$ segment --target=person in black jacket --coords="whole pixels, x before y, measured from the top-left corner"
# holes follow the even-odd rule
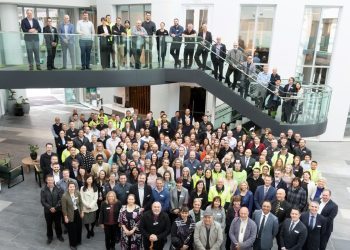
[[[58,35],[57,30],[56,28],[52,26],[52,19],[49,17],[47,17],[47,26],[44,27],[43,30],[45,40],[47,51],[47,68],[48,70],[57,69],[54,65],[54,61],[56,53],[56,50],[58,42]]]
[[[288,84],[284,86],[283,93],[283,95],[285,98],[282,105],[282,111],[281,122],[284,122],[289,123],[291,119],[291,115],[295,104],[295,99],[294,101],[293,97],[296,93],[296,89],[295,84],[294,85],[295,79],[292,77],[290,77],[288,81]]]
[[[166,239],[170,231],[171,226],[169,217],[165,212],[161,212],[161,206],[160,202],[154,202],[150,211],[146,211],[143,215],[140,222],[140,230],[143,237],[143,243],[144,249],[150,249],[151,245],[153,250],[162,250],[166,242]]]
[[[292,209],[290,215],[291,215],[291,219],[286,219],[282,225],[281,224],[280,232],[279,236],[281,245],[281,250],[285,250],[290,249],[300,250],[302,249],[307,238],[308,232],[306,226],[299,220],[300,216],[300,211],[297,209]]]
[[[105,17],[102,17],[101,19],[102,25],[98,26],[97,29],[97,34],[99,35],[100,41],[100,49],[101,63],[102,69],[107,69],[105,68],[110,67],[110,63],[109,56],[112,49],[112,44],[110,40],[111,36],[111,30],[110,26],[107,25]]]
[[[55,230],[58,240],[62,242],[65,240],[62,236],[61,219],[62,214],[61,209],[61,200],[63,192],[59,187],[55,186],[54,181],[54,177],[51,175],[47,175],[46,180],[46,185],[42,188],[41,193],[41,203],[44,208],[44,212],[47,228],[47,244],[51,243],[53,239],[53,230],[52,228],[54,222],[55,226]]]
[[[209,49],[212,43],[212,36],[211,32],[208,31],[206,23],[203,23],[201,29],[202,30],[198,33],[197,40],[199,42],[194,58],[199,68],[200,69],[204,70],[206,69],[206,65],[208,54],[208,47]],[[200,57],[201,55],[203,60],[201,63],[200,59]]]
[[[225,44],[222,44],[221,41],[221,37],[217,37],[216,42],[217,43],[213,45],[211,49],[211,58],[213,65],[214,69],[213,72],[215,79],[219,79],[219,81],[222,81],[223,77],[223,69],[224,63],[226,56],[226,48]],[[218,74],[218,69],[219,71],[219,77]]]
[[[229,236],[229,230],[233,220],[235,219],[233,218],[239,217],[239,211],[241,207],[241,197],[238,195],[232,196],[231,203],[227,210],[226,217],[226,222],[225,233],[227,234],[226,243],[226,249],[230,249],[231,244],[231,240]]]
[[[109,191],[106,196],[106,201],[102,202],[100,210],[99,221],[100,226],[104,229],[105,237],[105,243],[106,249],[115,249],[116,237],[117,236],[116,232],[118,228],[118,224],[119,212],[121,208],[121,203],[117,200],[116,195],[114,191]]]
[[[53,144],[51,143],[46,143],[46,152],[41,155],[40,158],[40,166],[43,172],[43,177],[45,181],[46,174],[47,176],[51,171],[51,162],[52,164],[51,157],[53,156],[57,156],[57,154],[53,152],[52,153],[53,148]]]
[[[146,211],[150,209],[153,201],[152,188],[148,185],[146,183],[146,174],[144,173],[140,173],[138,177],[138,183],[130,187],[129,193],[135,195],[136,203],[138,205],[141,207],[141,211]],[[141,196],[143,195],[143,199],[140,198],[142,198]]]
[[[321,215],[317,213],[319,209],[319,203],[315,201],[311,201],[309,205],[309,212],[302,213],[300,219],[308,229],[308,237],[306,242],[303,248],[305,250],[316,250],[320,249],[321,241],[321,240],[324,236],[324,235],[326,228],[326,219]]]

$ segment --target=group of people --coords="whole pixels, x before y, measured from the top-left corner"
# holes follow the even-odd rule
[[[53,241],[53,223],[58,240],[64,241],[62,234],[67,231],[71,249],[76,249],[82,241],[82,224],[86,229],[86,238],[91,240],[95,236],[94,228],[98,225],[104,229],[106,249],[115,249],[116,243],[120,244],[121,249],[163,249],[168,240],[171,249],[271,249],[276,238],[279,250],[292,249],[325,250],[333,229],[333,222],[339,208],[331,198],[331,191],[320,171],[316,160],[312,158],[312,153],[299,133],[289,130],[276,138],[270,129],[246,132],[239,123],[232,131],[224,123],[215,130],[205,114],[200,121],[195,121],[189,108],[182,114],[177,111],[171,120],[163,110],[156,119],[151,112],[142,117],[136,108],[133,114],[128,110],[123,118],[115,114],[107,116],[102,109],[97,113],[91,113],[90,118],[74,110],[67,123],[62,123],[60,117],[56,117],[51,129],[55,140],[56,154],[52,143],[46,143],[46,152],[40,156],[40,165],[47,183],[40,192],[47,225],[47,244]]]

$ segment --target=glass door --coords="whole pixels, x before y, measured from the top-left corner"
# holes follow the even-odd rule
[[[204,23],[208,24],[208,28],[210,31],[209,15],[212,12],[208,11],[213,7],[209,5],[185,5],[184,7],[185,11],[185,15],[186,19],[185,18],[186,23],[184,24],[179,23],[185,27],[183,28],[187,28],[187,24],[192,23],[197,33],[201,31],[201,27]]]

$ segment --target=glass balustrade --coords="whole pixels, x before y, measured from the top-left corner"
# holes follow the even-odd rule
[[[247,75],[242,61],[233,61],[216,54],[215,50],[209,53],[206,65],[206,70],[200,72],[193,56],[201,44],[197,42],[187,42],[186,39],[176,42],[169,36],[164,37],[121,36],[122,37],[93,35],[90,40],[91,46],[89,68],[100,71],[105,70],[124,70],[170,68],[185,68],[199,74],[206,73],[209,77],[213,77],[211,55],[221,58],[224,62],[223,78],[229,64],[238,69],[249,81],[249,97],[241,105],[254,105],[263,112],[270,113],[264,108],[269,100],[265,95],[274,96],[273,89],[262,85],[258,80],[258,76],[261,71],[259,68]],[[46,42],[52,38],[52,34],[38,34],[32,35],[37,41],[31,44],[25,41],[23,32],[0,32],[0,70],[15,71],[26,71],[30,69],[28,61],[30,55],[28,47],[37,48],[31,50],[33,57],[34,70],[36,70],[36,63],[40,65],[42,70],[47,70],[48,50],[52,51],[52,44]],[[284,93],[280,93],[281,106],[280,104],[272,117],[281,123],[281,116],[287,103],[292,100],[293,104],[289,109],[291,119],[287,122],[299,125],[307,125],[321,123],[327,121],[328,110],[332,91],[330,87],[326,86],[303,84],[304,94],[286,97]],[[59,39],[56,45],[54,67],[63,70],[82,70],[82,45],[87,45],[80,35],[69,35],[59,34]],[[215,117],[222,117],[221,121],[230,122],[234,108],[220,110]],[[237,89],[233,90],[227,87],[226,83],[218,81],[216,83],[225,86],[227,90],[240,94]],[[211,50],[211,44],[203,44],[207,50]],[[190,59],[184,58],[185,54],[190,54]],[[231,98],[240,98],[236,94]],[[215,94],[220,98],[220,93]],[[243,83],[238,82],[239,87]],[[178,57],[179,61],[174,60]]]

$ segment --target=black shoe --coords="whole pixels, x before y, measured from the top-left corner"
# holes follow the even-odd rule
[[[51,68],[55,70],[59,68],[53,67]]]
[[[90,239],[90,231],[88,231],[87,234],[86,238],[87,236],[87,239]]]
[[[31,71],[35,70],[34,69],[33,65],[29,65],[29,70]]]
[[[48,240],[47,238],[47,243],[48,245],[51,244],[52,240],[50,237]]]
[[[67,229],[65,228],[63,233],[66,234],[68,233]]]
[[[49,67],[46,69],[51,71],[53,68],[49,68]]]
[[[91,68],[90,67],[86,67],[86,70],[91,70]]]
[[[41,70],[42,70],[40,65],[38,65],[37,64],[36,69],[40,71]]]
[[[64,238],[61,236],[59,236],[57,237],[59,241],[64,242]]]
[[[90,236],[93,237],[94,237],[94,231],[92,229],[90,232]]]
[[[112,66],[112,68],[116,68],[116,65],[113,61]]]
[[[142,67],[144,68],[148,68],[148,65],[147,64]]]
[[[86,68],[85,67],[81,67],[81,70],[85,70]]]
[[[181,61],[179,59],[178,63],[180,69],[181,67]]]
[[[77,250],[77,247],[70,246],[70,249],[73,250]]]
[[[130,62],[130,67],[134,67],[135,66],[131,63]]]
[[[152,65],[149,65],[149,69],[152,69]]]

